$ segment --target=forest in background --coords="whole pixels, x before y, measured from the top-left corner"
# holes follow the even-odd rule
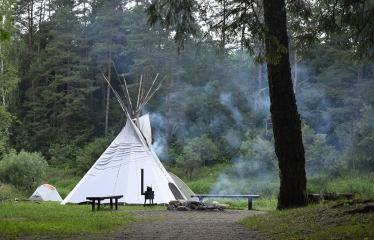
[[[245,51],[241,40],[214,36],[203,37],[204,32],[201,28],[201,38],[190,38],[179,53],[170,32],[158,26],[148,27],[146,13],[147,1],[111,1],[25,0],[21,1],[1,1],[1,27],[6,33],[0,47],[0,93],[1,97],[0,122],[0,181],[30,191],[43,179],[43,172],[49,171],[46,165],[82,176],[100,155],[123,126],[125,121],[123,114],[114,96],[110,92],[102,74],[108,75],[116,88],[121,76],[125,76],[132,90],[137,91],[137,79],[142,75],[149,81],[158,73],[164,78],[163,86],[149,104],[147,110],[151,114],[154,148],[165,165],[189,181],[194,181],[201,169],[219,167],[219,173],[208,190],[214,192],[242,193],[264,191],[255,181],[266,185],[277,181],[278,170],[274,151],[269,106],[266,69],[265,65],[259,64]],[[349,44],[345,45],[345,35],[337,35],[324,42],[313,45],[308,52],[298,52],[291,46],[291,60],[295,94],[302,120],[307,172],[309,178],[336,179],[348,176],[371,177],[374,170],[374,95],[374,64],[368,60],[354,58]]]

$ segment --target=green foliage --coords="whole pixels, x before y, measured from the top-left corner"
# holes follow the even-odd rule
[[[6,0],[1,2],[0,11],[0,44],[5,41],[9,40],[11,35],[9,31],[9,20],[7,19],[11,13],[12,7],[11,8],[12,1],[11,1]]]
[[[14,200],[17,199],[25,199],[28,197],[30,197],[23,191],[21,191],[14,186],[13,185],[0,182],[0,201]]]
[[[101,155],[109,145],[113,138],[112,136],[106,136],[108,137],[97,138],[87,144],[78,152],[75,167],[78,173],[82,174],[88,171],[89,169]]]
[[[130,213],[121,211],[115,212],[107,211],[103,211],[99,214],[92,212],[89,205],[61,205],[57,203],[39,203],[41,204],[31,203],[12,202],[0,204],[0,232],[7,238],[17,238],[25,236],[30,236],[37,237],[43,235],[66,237],[76,234],[99,234],[125,225],[136,220]]]
[[[76,160],[77,154],[80,150],[78,146],[76,144],[67,142],[62,142],[64,143],[54,143],[50,145],[48,152],[48,154],[50,157],[49,163],[53,165],[61,165],[63,164],[74,165]]]
[[[302,129],[303,135],[303,141],[305,148],[306,169],[308,174],[311,175],[315,173],[332,172],[336,169],[339,169],[343,166],[339,166],[339,162],[337,160],[339,156],[336,150],[326,142],[326,134],[318,134],[311,128],[307,125],[303,125]],[[324,166],[323,170],[320,166]]]
[[[12,106],[15,98],[15,94],[17,90],[18,86],[20,80],[18,74],[17,66],[11,58],[13,53],[11,48],[15,48],[14,44],[10,42],[0,43],[0,61],[1,65],[0,70],[0,84],[2,105],[8,107]]]
[[[10,37],[9,31],[8,33],[6,30],[5,30],[1,28],[0,29],[0,41],[5,41],[9,39]]]
[[[351,167],[356,170],[365,171],[374,171],[374,147],[373,149],[374,143],[374,111],[372,105],[365,105],[360,112],[362,116],[358,123],[358,136],[359,136],[355,145],[354,151],[351,157]]]
[[[202,136],[194,138],[188,140],[182,151],[182,155],[176,157],[176,165],[186,170],[186,174],[190,180],[194,171],[200,167],[205,165],[210,162],[216,162],[218,155],[218,148],[207,135],[202,135]]]
[[[11,184],[15,186],[20,189],[29,190],[34,188],[39,185],[45,172],[47,165],[47,163],[44,158],[40,153],[30,153],[22,150],[18,153],[13,151],[6,155],[0,162],[0,179],[2,182]]]
[[[260,135],[252,136],[247,132],[246,139],[241,143],[240,150],[242,160],[236,164],[242,165],[238,167],[242,169],[243,174],[244,173],[243,177],[254,176],[258,173],[260,174],[265,171],[274,171],[276,168],[276,160],[272,142],[264,138]]]
[[[65,138],[71,139],[71,135],[76,138],[90,134],[91,128],[89,114],[89,109],[87,101],[88,96],[93,92],[94,88],[91,81],[86,77],[87,62],[81,50],[77,45],[80,40],[79,35],[80,27],[78,19],[73,9],[74,5],[70,2],[60,2],[53,15],[50,20],[50,24],[43,26],[43,30],[47,33],[44,37],[46,42],[43,50],[34,58],[27,74],[31,81],[31,87],[27,89],[25,102],[23,104],[26,108],[23,121],[27,126],[30,132],[30,141],[34,149],[41,150],[45,153],[49,148],[49,144],[58,142]]]
[[[194,171],[195,170],[201,166],[202,166],[203,162],[199,154],[193,151],[195,150],[189,146],[187,146],[183,148],[183,155],[177,156],[176,159],[176,165],[184,169],[188,179],[191,179]]]
[[[218,149],[214,142],[206,134],[202,134],[204,135],[188,140],[187,141],[186,149],[187,147],[195,153],[199,155],[199,157],[203,162],[204,166],[208,164],[213,162],[217,162],[218,158]]]
[[[157,21],[160,21],[162,26],[165,28],[171,28],[176,31],[174,38],[178,44],[179,48],[183,48],[186,40],[193,34],[197,33],[196,25],[196,21],[194,13],[194,10],[196,10],[195,1],[183,0],[172,1],[168,0],[163,1],[153,1],[147,9],[148,17],[148,21],[151,25],[155,25]]]
[[[2,106],[0,106],[0,158],[2,158],[6,152],[8,146],[9,130],[10,127],[13,119],[12,115]]]

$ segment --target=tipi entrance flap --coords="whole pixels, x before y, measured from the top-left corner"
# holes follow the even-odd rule
[[[168,185],[175,198],[175,199],[179,200],[181,199],[185,199],[182,194],[178,189],[178,188],[172,183],[170,181]]]

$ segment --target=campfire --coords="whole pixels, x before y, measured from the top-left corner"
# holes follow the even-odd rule
[[[176,211],[223,211],[226,207],[226,205],[222,204],[206,204],[203,202],[190,200],[188,201],[174,200],[176,201],[170,201],[167,205],[167,210]]]

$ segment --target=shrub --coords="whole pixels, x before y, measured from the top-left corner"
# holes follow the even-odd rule
[[[11,184],[20,189],[32,189],[39,185],[47,167],[47,163],[43,156],[39,153],[33,153],[27,152],[22,150],[20,153],[12,152],[6,155],[0,162],[0,181]]]
[[[176,165],[181,168],[185,169],[185,173],[189,180],[191,180],[193,172],[201,166],[203,162],[199,154],[194,151],[191,147],[187,146],[183,148],[183,155],[176,157]]]
[[[84,173],[89,170],[89,169],[101,155],[109,145],[112,140],[112,136],[107,137],[97,138],[91,142],[86,145],[78,152],[77,157],[77,172],[80,173]]]
[[[49,148],[48,154],[50,157],[50,161],[48,162],[52,165],[56,165],[69,164],[67,165],[73,166],[76,159],[77,154],[80,149],[79,148],[76,144],[72,143],[65,142],[63,143],[55,143],[50,145]]]
[[[10,200],[19,199],[26,199],[25,192],[20,191],[13,186],[13,185],[0,182],[0,201]]]
[[[254,136],[254,137],[248,132],[245,139],[241,144],[240,149],[240,153],[239,157],[233,159],[234,164],[236,172],[235,174],[240,176],[242,178],[246,178],[256,176],[263,176],[264,174],[273,173],[277,170],[276,162],[276,158],[274,150],[273,143],[260,135]]]

